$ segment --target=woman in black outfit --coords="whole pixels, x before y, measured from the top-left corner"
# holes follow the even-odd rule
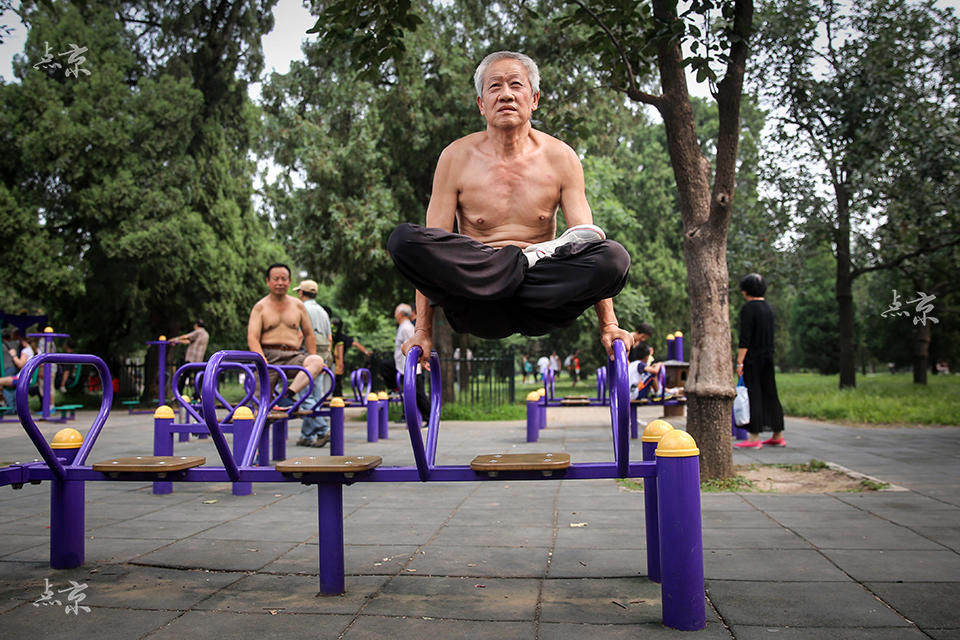
[[[766,283],[761,275],[753,273],[743,277],[740,282],[740,288],[747,302],[741,309],[739,346],[737,354],[737,374],[742,375],[748,391],[750,407],[750,423],[743,426],[750,433],[748,441],[733,444],[739,448],[759,449],[764,445],[784,447],[785,441],[782,435],[784,427],[783,411],[777,393],[773,358],[774,350],[774,312],[764,298]],[[765,429],[774,432],[770,439],[761,442],[760,433]]]

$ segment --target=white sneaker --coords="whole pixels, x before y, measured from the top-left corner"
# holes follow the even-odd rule
[[[532,267],[539,259],[552,256],[557,248],[566,244],[583,243],[605,239],[605,234],[600,227],[590,224],[571,226],[560,236],[554,240],[533,244],[525,248],[523,252],[528,261],[528,266]]]

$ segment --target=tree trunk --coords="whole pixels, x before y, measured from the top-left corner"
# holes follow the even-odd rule
[[[671,161],[677,185],[684,235],[684,252],[690,301],[690,368],[685,388],[688,399],[687,431],[694,437],[700,450],[700,467],[703,478],[723,478],[733,476],[730,419],[734,391],[730,347],[726,246],[731,204],[734,192],[739,130],[739,113],[746,54],[746,43],[752,22],[752,1],[737,0],[735,30],[742,35],[742,41],[732,47],[727,73],[718,86],[719,127],[715,181],[711,191],[709,163],[701,151],[686,83],[681,51],[677,41],[664,39],[658,43],[658,64],[663,92],[657,104],[664,121]],[[654,15],[663,25],[677,21],[676,3],[665,0],[654,0]]]
[[[836,274],[835,293],[838,305],[839,339],[840,343],[839,356],[839,367],[840,373],[839,388],[855,388],[856,382],[854,324],[854,310],[852,289],[851,234],[849,205],[850,197],[845,185],[838,181],[834,186],[837,199],[837,226],[834,233],[837,265]]]
[[[929,364],[929,348],[931,337],[931,325],[925,324],[916,324],[914,328],[913,347],[913,380],[914,384],[927,385],[927,372]]]

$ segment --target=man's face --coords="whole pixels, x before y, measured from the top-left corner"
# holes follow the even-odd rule
[[[290,276],[286,269],[281,267],[274,267],[269,273],[266,283],[271,293],[277,295],[285,295],[290,285]]]
[[[485,117],[489,125],[496,127],[516,127],[529,121],[533,111],[537,109],[540,93],[533,94],[525,67],[516,59],[502,59],[490,64],[483,75],[482,94],[477,99],[481,114]]]

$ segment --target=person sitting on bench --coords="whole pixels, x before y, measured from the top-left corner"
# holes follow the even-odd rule
[[[638,360],[629,362],[628,371],[631,400],[648,397],[651,390],[656,392],[658,388],[657,378],[663,363],[653,361],[653,348],[645,345],[640,345],[645,347],[647,356],[643,356]]]
[[[429,367],[434,307],[441,306],[453,330],[495,340],[517,333],[535,337],[572,324],[587,307],[594,306],[599,320],[602,343],[612,358],[612,341],[621,339],[628,350],[632,345],[632,335],[619,327],[612,301],[626,283],[631,259],[622,245],[609,239],[593,222],[586,196],[582,165],[575,151],[559,140],[531,127],[531,114],[539,105],[539,72],[534,61],[524,54],[502,51],[488,55],[477,68],[474,79],[479,109],[487,128],[454,141],[442,153],[437,164],[425,225],[401,224],[392,233],[386,245],[400,273],[417,287],[417,322],[414,335],[402,345],[404,355],[414,345],[422,347],[421,362]],[[568,230],[556,239],[556,210],[562,209]]]

